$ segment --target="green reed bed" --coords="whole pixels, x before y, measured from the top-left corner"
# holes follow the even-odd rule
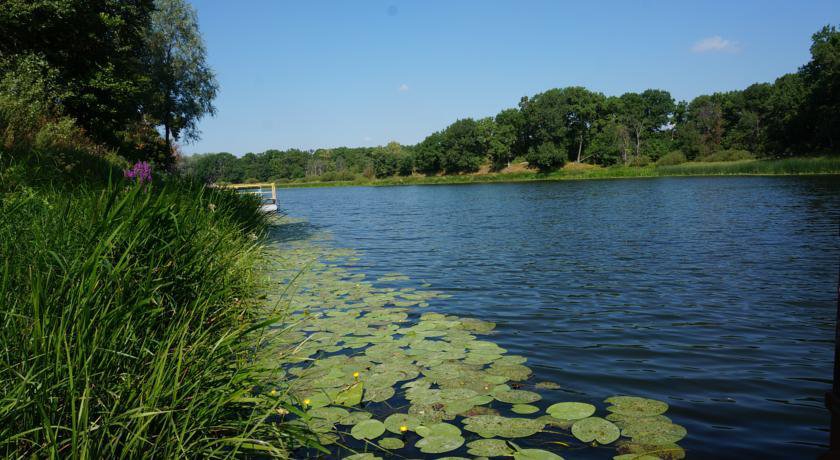
[[[811,158],[793,158],[766,160],[752,160],[709,162],[689,162],[677,165],[659,166],[624,166],[594,167],[582,169],[563,169],[547,173],[531,171],[526,172],[429,176],[392,177],[377,179],[358,178],[354,180],[342,181],[300,181],[277,183],[281,187],[315,187],[360,186],[420,185],[439,184],[459,184],[505,182],[520,182],[539,181],[652,177],[727,175],[797,175],[840,174],[840,157],[813,157]]]
[[[259,289],[260,237],[267,223],[255,199],[171,180],[169,184],[125,185],[49,190],[18,187],[0,197],[0,393],[0,452],[9,457],[93,458],[146,457],[229,457],[250,450],[281,457],[308,438],[289,424],[272,423],[270,413],[285,412],[278,398],[252,396],[252,390],[264,376],[253,355],[264,324],[272,321],[253,299]]]

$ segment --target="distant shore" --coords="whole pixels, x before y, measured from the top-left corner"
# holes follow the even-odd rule
[[[358,186],[430,185],[439,184],[455,184],[511,182],[636,178],[700,176],[782,176],[805,175],[840,175],[840,157],[814,157],[765,160],[749,160],[725,162],[691,162],[669,166],[623,166],[603,167],[588,165],[570,164],[559,170],[547,173],[529,170],[514,172],[485,173],[425,176],[421,175],[399,176],[372,179],[361,177],[353,180],[335,181],[302,180],[276,183],[278,187],[287,188]]]

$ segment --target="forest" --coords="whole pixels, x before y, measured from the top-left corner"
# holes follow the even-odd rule
[[[202,154],[181,158],[179,165],[182,171],[207,182],[285,181],[303,178],[323,180],[351,180],[356,177],[381,178],[394,176],[456,174],[475,172],[488,163],[492,170],[500,170],[514,161],[523,161],[543,172],[555,170],[570,162],[612,166],[674,165],[691,161],[725,161],[758,158],[778,158],[837,154],[840,150],[840,31],[834,26],[828,25],[813,34],[809,61],[795,72],[781,76],[772,83],[756,83],[742,90],[701,95],[690,101],[676,101],[666,89],[653,89],[610,96],[579,86],[551,89],[535,95],[522,97],[516,107],[503,110],[493,117],[459,119],[415,145],[403,145],[393,142],[377,147],[270,150],[238,156],[227,152]]]

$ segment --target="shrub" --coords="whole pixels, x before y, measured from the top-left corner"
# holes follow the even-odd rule
[[[656,161],[656,166],[667,166],[676,165],[684,163],[688,161],[685,155],[679,150],[669,152]]]
[[[714,162],[737,161],[755,159],[755,156],[751,152],[744,150],[728,149],[715,152],[711,154],[698,158],[697,161],[706,162]]]
[[[640,155],[636,156],[632,156],[627,165],[632,166],[641,167],[649,165],[651,162],[650,158],[645,155]]]
[[[526,159],[531,167],[535,167],[544,172],[552,170],[563,166],[566,155],[564,151],[551,142],[546,142],[536,147],[531,147],[526,155]]]

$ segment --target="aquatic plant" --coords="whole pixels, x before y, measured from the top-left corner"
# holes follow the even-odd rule
[[[294,400],[310,399],[320,409],[310,409],[308,415],[328,421],[311,427],[322,432],[318,439],[337,445],[334,449],[374,447],[399,452],[411,444],[422,453],[458,455],[462,451],[478,456],[504,455],[522,459],[561,459],[557,452],[513,444],[509,440],[527,441],[532,435],[559,436],[554,446],[583,448],[594,443],[614,446],[619,453],[653,451],[654,445],[669,450],[680,432],[662,412],[668,409],[667,403],[643,398],[619,396],[608,398],[605,417],[595,416],[599,408],[585,401],[555,402],[552,392],[561,386],[551,382],[528,382],[532,373],[525,356],[513,355],[493,341],[480,337],[493,331],[495,323],[428,311],[431,304],[446,299],[439,291],[417,289],[401,275],[392,272],[372,283],[351,267],[360,259],[352,250],[334,248],[329,242],[316,239],[293,242],[283,249],[283,259],[276,262],[274,276],[283,283],[293,283],[299,290],[289,303],[293,312],[286,321],[295,325],[295,334],[284,337],[287,349],[279,353],[295,380],[289,382],[288,393]],[[354,406],[336,396],[351,389],[362,389],[361,404]],[[351,426],[349,439],[344,428],[324,428],[344,423]],[[361,405],[366,411],[350,412]],[[547,407],[539,402],[553,399]],[[357,440],[370,442],[358,447]]]

